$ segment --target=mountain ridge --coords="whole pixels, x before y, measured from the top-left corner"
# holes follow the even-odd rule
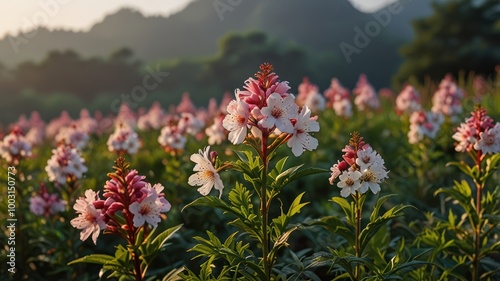
[[[283,0],[271,1],[259,0],[257,1],[242,1],[240,5],[217,11],[212,1],[194,1],[184,9],[167,17],[159,16],[144,16],[139,12],[126,7],[108,15],[101,21],[96,23],[87,31],[56,30],[50,31],[42,26],[32,33],[22,33],[15,36],[4,37],[0,42],[0,63],[10,68],[26,60],[41,61],[49,51],[71,49],[85,57],[100,56],[107,56],[114,51],[123,47],[127,47],[133,50],[137,58],[147,62],[182,57],[213,55],[217,50],[217,39],[229,32],[239,32],[253,30],[261,30],[280,40],[312,48],[322,52],[333,50],[340,54],[338,46],[342,41],[351,41],[355,35],[353,28],[357,26],[361,27],[374,20],[373,15],[360,12],[347,1],[335,1],[319,0],[307,3],[302,0]],[[404,24],[400,22],[427,14],[428,1],[413,1],[408,0],[396,2],[402,7],[401,13],[392,15],[390,23],[380,31],[380,37],[392,37],[395,41],[402,42],[411,40],[411,29],[409,23]]]

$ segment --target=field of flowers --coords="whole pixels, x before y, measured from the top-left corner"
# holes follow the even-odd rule
[[[198,109],[186,94],[179,105],[155,104],[148,109],[133,111],[124,103],[116,116],[91,113],[83,109],[77,119],[62,111],[59,118],[46,122],[34,111],[29,118],[23,116],[2,133],[0,178],[2,183],[0,255],[2,280],[91,280],[111,278],[125,280],[500,280],[500,109],[500,73],[492,80],[473,75],[458,77],[445,76],[441,82],[420,84],[410,81],[399,93],[388,89],[375,90],[363,74],[351,91],[335,79],[324,92],[306,78],[297,89],[290,89],[285,77],[278,77],[270,64],[263,64],[252,78],[242,77],[242,87],[221,101],[211,100],[207,106]]]

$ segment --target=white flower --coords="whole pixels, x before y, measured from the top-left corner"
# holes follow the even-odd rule
[[[233,100],[228,104],[227,109],[228,115],[226,115],[223,121],[223,127],[229,131],[229,140],[234,144],[241,144],[247,135],[247,124],[250,113],[249,107],[247,103],[243,101],[237,101]]]
[[[107,142],[108,148],[109,151],[116,152],[124,151],[130,154],[134,154],[137,153],[140,144],[138,136],[136,132],[134,132],[132,128],[124,123],[120,123],[116,128],[113,134],[111,134]]]
[[[9,163],[14,163],[21,158],[27,157],[31,156],[31,144],[23,135],[20,129],[14,129],[12,132],[4,137],[3,142],[0,143],[0,153],[2,157]]]
[[[104,216],[101,212],[101,210],[96,209],[93,203],[98,195],[93,190],[87,190],[85,193],[85,198],[81,197],[77,199],[74,208],[79,215],[77,218],[72,219],[70,223],[74,227],[78,229],[82,229],[80,236],[80,240],[85,241],[92,233],[92,239],[95,245],[99,232],[107,227],[104,221]]]
[[[383,179],[387,178],[387,173],[384,166],[379,164],[380,163],[376,163],[367,168],[362,170],[362,174],[360,178],[361,183],[361,187],[359,188],[359,192],[363,194],[369,189],[376,195],[380,190],[380,186],[379,184]]]
[[[211,145],[218,144],[218,145],[222,143],[226,138],[226,134],[223,126],[222,121],[219,117],[215,117],[214,119],[214,123],[209,127],[205,129],[205,133],[208,137],[208,143]]]
[[[287,133],[293,133],[294,129],[290,119],[296,117],[298,112],[298,107],[295,102],[293,95],[289,95],[284,98],[283,99],[279,93],[273,93],[268,97],[267,102],[267,106],[261,109],[261,114],[265,117],[259,121],[264,128],[272,129],[275,125],[276,128],[282,132]]]
[[[368,168],[373,165],[379,165],[383,166],[384,165],[384,161],[378,153],[369,146],[367,148],[361,149],[357,151],[357,156],[356,163],[360,168],[361,172],[362,171]]]
[[[287,145],[291,148],[294,155],[299,156],[306,150],[310,151],[317,148],[318,144],[318,140],[309,135],[309,132],[318,132],[320,128],[318,123],[315,118],[310,117],[311,112],[307,106],[304,106],[301,111],[298,115],[295,123],[293,133],[290,139],[288,140]]]
[[[79,154],[78,150],[76,148],[72,148],[71,146],[62,144],[57,147],[57,149],[52,150],[53,155],[47,162],[45,169],[48,175],[50,181],[56,182],[60,184],[65,184],[68,177],[74,177],[77,179],[81,178],[86,171],[88,170],[84,163],[86,162]]]
[[[191,155],[190,160],[196,163],[195,167],[193,169],[196,173],[190,176],[188,180],[188,184],[192,186],[202,186],[198,190],[201,195],[205,196],[211,191],[212,187],[220,191],[219,197],[221,197],[223,188],[224,188],[223,184],[218,173],[212,164],[209,158],[209,152],[210,146],[207,146],[203,152],[200,148],[198,154]]]
[[[160,214],[162,210],[170,210],[169,206],[163,204],[163,203],[158,195],[156,188],[158,188],[158,183],[153,189],[149,183],[141,190],[147,192],[147,196],[140,202],[134,202],[129,206],[129,210],[134,216],[133,221],[134,227],[140,227],[146,223],[151,224],[155,229],[160,221],[161,222]],[[161,190],[164,188],[160,184]]]
[[[310,92],[307,96],[304,104],[312,110],[310,111],[317,112],[322,111],[325,109],[326,105],[326,101],[325,99],[320,93],[316,92]]]
[[[352,105],[350,100],[348,99],[343,99],[339,100],[335,100],[333,103],[333,108],[336,114],[337,115],[343,117],[348,118],[352,116]]]
[[[182,133],[178,128],[177,126],[165,126],[161,131],[161,133],[159,137],[158,136],[158,141],[163,147],[167,147],[175,149],[184,149],[187,141],[186,137],[182,135]]]
[[[191,135],[195,135],[205,126],[204,122],[191,113],[187,113],[185,112],[183,113],[182,113],[178,123],[177,126],[178,127],[180,131],[185,132]]]
[[[341,192],[341,196],[345,198],[346,197],[347,197],[351,194],[355,194],[358,189],[360,188],[361,184],[359,180],[362,174],[358,171],[347,170],[342,172],[342,173],[339,177],[340,181],[337,184],[338,187],[342,188]]]
[[[480,139],[474,145],[474,149],[477,150],[481,150],[483,154],[487,154],[489,153],[491,154],[500,153],[500,123],[496,123],[496,125],[492,128],[485,132],[480,132]]]
[[[67,127],[60,129],[58,134],[56,135],[55,140],[59,143],[65,143],[69,145],[72,145],[79,150],[83,149],[86,145],[88,141],[89,137],[87,133],[81,130],[80,130],[75,126],[69,126],[71,127]]]

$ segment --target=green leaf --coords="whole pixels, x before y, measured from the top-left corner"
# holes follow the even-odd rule
[[[472,178],[474,178],[473,172],[471,168],[463,161],[458,162],[454,161],[455,162],[450,162],[445,165],[448,166],[455,166],[459,168],[464,173]]]
[[[159,251],[160,251],[162,247],[168,239],[170,239],[174,233],[178,231],[183,225],[184,224],[181,224],[167,229],[156,236],[151,242],[151,244],[154,250]],[[148,254],[150,253],[146,253],[144,254]]]
[[[91,255],[85,256],[81,258],[72,261],[68,263],[68,265],[72,265],[78,263],[89,263],[105,265],[108,264],[112,264],[117,266],[121,265],[116,261],[114,256],[102,254],[93,254]]]
[[[390,209],[381,216],[376,218],[376,219],[369,222],[364,229],[360,232],[360,248],[362,253],[364,249],[373,236],[375,235],[380,228],[384,226],[392,219],[403,215],[403,210],[411,206],[406,205],[399,205]]]
[[[345,223],[335,216],[326,216],[319,219],[306,222],[306,225],[318,226],[322,227],[328,231],[332,234],[336,234],[340,235],[347,240],[350,245],[354,245],[354,238],[355,234],[353,228],[348,228]]]
[[[395,194],[391,194],[382,197],[378,199],[374,207],[370,217],[370,221],[375,221],[379,214],[380,209],[384,202],[391,197],[395,196]]]
[[[341,207],[345,214],[347,218],[347,222],[352,226],[356,225],[355,224],[355,209],[354,202],[349,203],[345,198],[339,197],[333,197],[331,200],[336,203]]]

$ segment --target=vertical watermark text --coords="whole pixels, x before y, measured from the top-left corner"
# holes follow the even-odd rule
[[[12,166],[9,166],[7,172],[7,211],[8,217],[6,221],[8,230],[7,245],[8,249],[7,254],[7,262],[8,268],[7,270],[11,273],[16,273],[16,222],[17,224],[16,214],[16,168]]]

